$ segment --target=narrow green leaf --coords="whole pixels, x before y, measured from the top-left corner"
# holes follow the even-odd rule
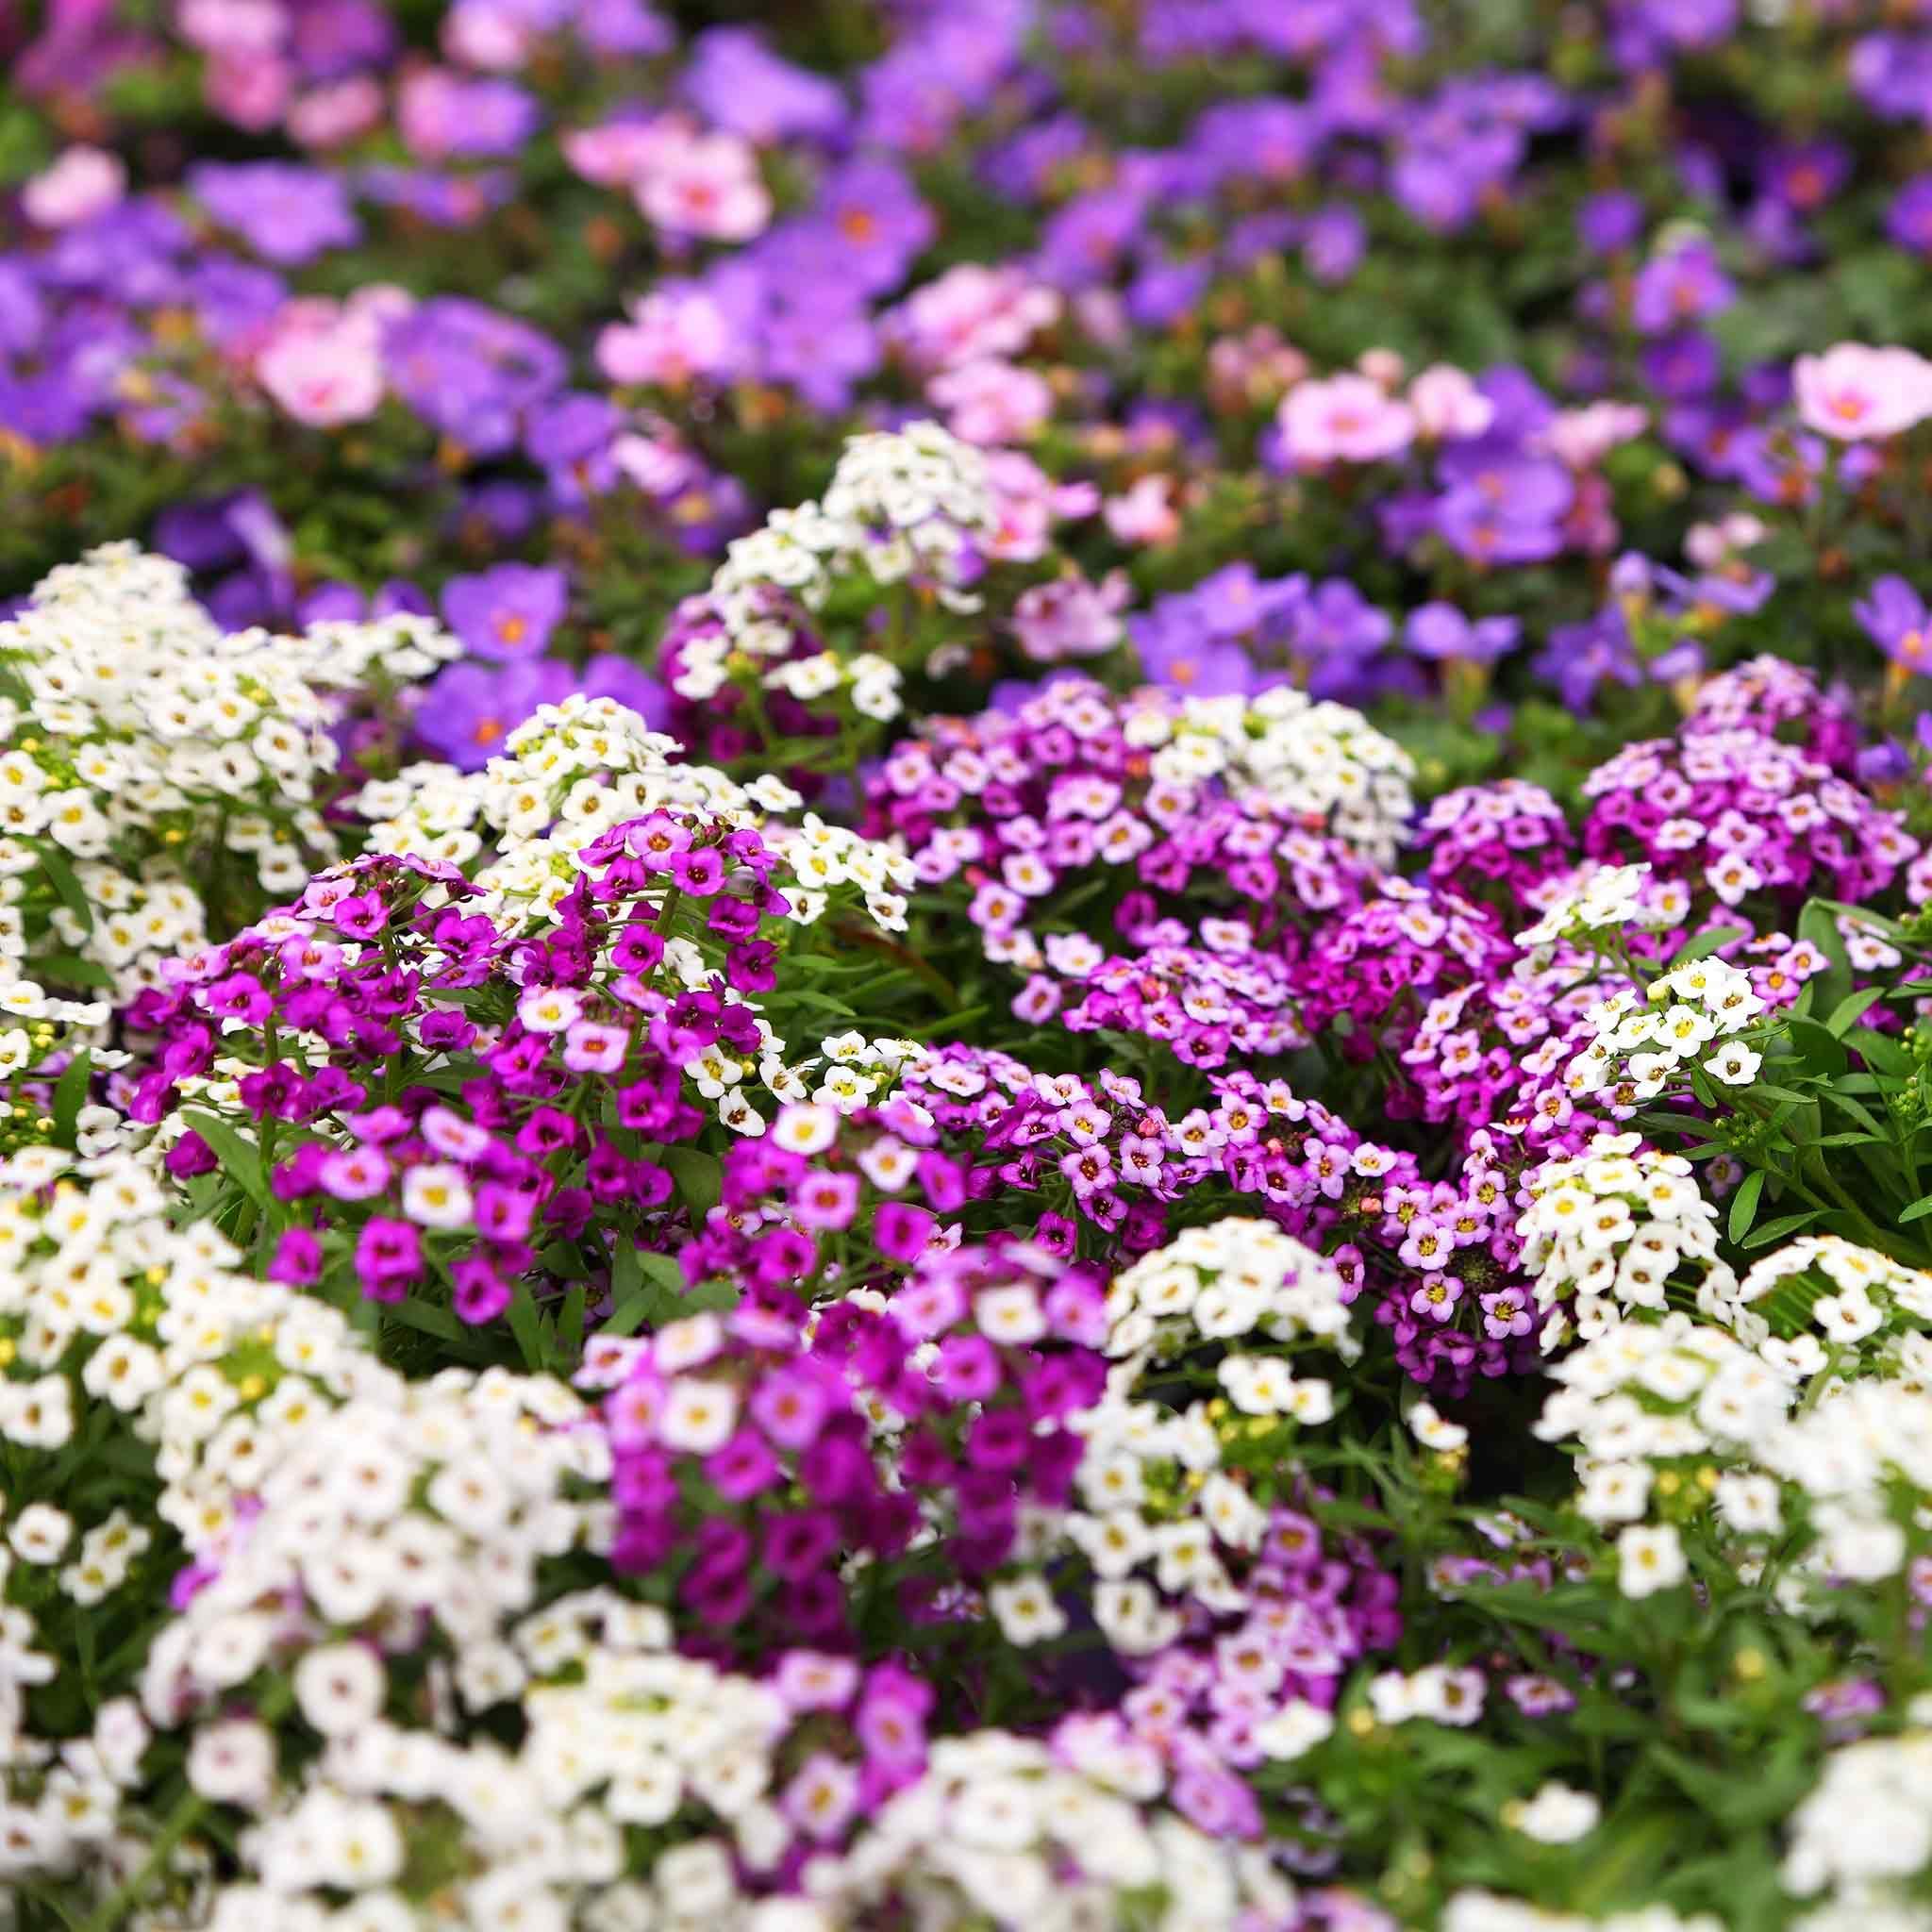
[[[213,1115],[192,1109],[184,1111],[183,1119],[207,1141],[220,1162],[224,1174],[235,1179],[258,1208],[267,1211],[272,1196],[262,1164],[260,1149],[242,1136],[237,1129]]]
[[[1734,1241],[1740,1241],[1749,1230],[1756,1215],[1767,1176],[1764,1169],[1756,1169],[1746,1176],[1731,1202],[1728,1222],[1729,1237]]]

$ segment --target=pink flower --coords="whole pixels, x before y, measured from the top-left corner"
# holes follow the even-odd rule
[[[385,100],[380,85],[371,76],[359,75],[313,89],[296,101],[289,110],[286,125],[291,138],[301,145],[314,150],[340,146],[372,128],[381,118]]]
[[[992,269],[977,263],[961,263],[912,293],[890,320],[893,335],[905,341],[913,359],[924,367],[949,368],[983,358],[1013,356],[1023,350],[1033,334],[1058,320],[1061,300],[1056,291],[1030,281],[1024,271],[1011,265]]]
[[[125,167],[118,156],[89,145],[70,145],[48,169],[26,183],[21,193],[22,208],[29,219],[42,227],[56,228],[81,223],[117,205],[125,193],[127,179]]]
[[[175,14],[175,25],[182,37],[207,54],[268,55],[278,50],[289,31],[289,15],[277,0],[184,0]]]
[[[723,373],[728,362],[732,338],[724,317],[709,294],[695,289],[674,292],[656,292],[629,304],[630,322],[608,325],[601,333],[596,343],[596,359],[605,375],[614,383],[647,383],[678,389],[696,375],[711,376]]]
[[[1291,391],[1280,406],[1276,422],[1287,454],[1299,467],[1317,468],[1333,461],[1374,462],[1398,454],[1408,446],[1416,432],[1416,413],[1405,403],[1394,399],[1366,376],[1344,374],[1324,380],[1305,382]]]
[[[375,317],[367,310],[339,309],[331,303],[303,300],[288,304],[277,317],[269,340],[255,358],[255,373],[264,391],[293,419],[309,426],[334,427],[371,417],[381,404],[384,383]]]
[[[1000,445],[1024,441],[1052,417],[1054,399],[1051,386],[1036,372],[992,358],[981,358],[935,376],[926,389],[931,402],[947,412],[947,425],[956,436],[974,444]]]
[[[1109,532],[1122,543],[1158,545],[1172,541],[1180,529],[1180,520],[1171,501],[1174,478],[1158,473],[1141,477],[1124,495],[1107,499],[1102,512]]]
[[[692,129],[676,116],[665,116],[651,120],[618,122],[565,134],[560,144],[571,166],[586,179],[599,186],[634,189],[692,138]]]
[[[772,212],[772,199],[758,173],[755,150],[739,137],[716,133],[683,142],[659,159],[636,191],[640,209],[658,225],[676,233],[721,241],[747,241],[764,230]]]
[[[1415,416],[1420,434],[1431,440],[1468,438],[1481,435],[1490,427],[1494,412],[1493,406],[1466,373],[1447,364],[1438,364],[1419,374],[1409,385],[1407,402]]]
[[[440,34],[442,52],[455,64],[494,73],[515,72],[527,62],[537,35],[526,9],[492,4],[492,0],[465,0],[444,15]]]
[[[1104,654],[1121,641],[1125,631],[1118,616],[1130,592],[1125,578],[1115,572],[1098,587],[1078,575],[1064,576],[1031,588],[1021,595],[1014,608],[1013,628],[1028,659],[1047,663]]]
[[[1880,440],[1904,432],[1932,414],[1932,364],[1908,350],[1840,343],[1817,356],[1798,357],[1793,373],[1795,398],[1800,418],[1807,427],[1840,441]]]
[[[211,110],[233,125],[250,132],[266,132],[279,122],[287,108],[294,88],[294,71],[289,62],[278,56],[225,48],[210,56],[204,77],[204,95]]]
[[[1542,432],[1540,444],[1570,469],[1581,472],[1594,467],[1610,449],[1641,434],[1648,424],[1648,411],[1640,406],[1612,402],[1599,402],[1559,412]]]

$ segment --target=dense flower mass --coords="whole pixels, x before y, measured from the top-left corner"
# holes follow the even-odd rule
[[[1923,0],[1624,0],[1555,8],[1456,0],[805,0],[763,8],[625,0],[56,0],[0,12],[0,1924],[72,1932],[1932,1932],[1932,8]]]

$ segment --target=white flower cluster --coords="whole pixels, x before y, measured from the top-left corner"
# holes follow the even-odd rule
[[[1565,1081],[1573,1096],[1607,1093],[1616,1108],[1626,1108],[1657,1096],[1695,1067],[1728,1086],[1748,1086],[1761,1067],[1762,1055],[1737,1038],[1768,1009],[1745,972],[1713,957],[1679,966],[1650,985],[1641,1003],[1631,990],[1620,990],[1590,1012],[1596,1037],[1570,1063]]]
[[[1180,1411],[1153,1403],[1109,1397],[1073,1424],[1086,1439],[1074,1483],[1081,1507],[1068,1511],[1058,1527],[1085,1557],[1094,1575],[1091,1612],[1112,1648],[1127,1656],[1147,1656],[1176,1641],[1201,1609],[1248,1621],[1225,1633],[1229,1650],[1269,1623],[1269,1605],[1257,1603],[1236,1574],[1262,1545],[1270,1514],[1222,1465],[1222,1439],[1206,1402]],[[1306,1656],[1300,1668],[1340,1670],[1341,1659],[1317,1650]],[[1257,1653],[1257,1671],[1265,1671],[1275,1647],[1263,1637]],[[1279,1668],[1268,1686],[1279,1686]]]
[[[1377,866],[1392,867],[1413,808],[1408,784],[1415,771],[1407,753],[1347,705],[1315,700],[1290,685],[1275,685],[1251,698],[1237,696],[1181,699],[1153,689],[1130,699],[1121,723],[1127,742],[1149,753],[1156,780],[1192,787],[1217,780],[1242,802],[1257,802],[1323,828]]]
[[[402,615],[370,625],[325,624],[299,640],[251,630],[227,635],[191,596],[182,567],[125,543],[106,546],[48,575],[26,608],[0,625],[0,959],[14,963],[56,948],[104,969],[124,994],[143,983],[159,958],[205,941],[198,880],[230,855],[245,859],[259,888],[272,893],[297,886],[334,843],[314,802],[340,758],[326,727],[338,712],[337,693],[382,677],[418,678],[458,649],[431,622]],[[55,864],[70,873],[78,893],[58,889]]]
[[[820,1932],[888,1923],[936,1928],[976,1926],[991,1932],[1078,1932],[1078,1928],[1135,1924],[1153,1932],[1207,1932],[1207,1928],[1290,1924],[1295,1916],[1295,1892],[1264,1854],[1213,1841],[1175,1815],[1143,1808],[1148,1794],[1128,1779],[1134,1764],[1067,1767],[1043,1743],[993,1730],[935,1742],[924,1775],[883,1805],[846,1855],[808,1865],[804,1889],[819,1910],[784,1919],[784,1932]]]
[[[1408,1674],[1397,1670],[1379,1673],[1368,1682],[1369,1707],[1377,1722],[1391,1725],[1423,1720],[1460,1728],[1474,1724],[1483,1714],[1487,1682],[1480,1668],[1431,1664]]]
[[[781,1105],[774,1122],[770,1124],[743,1090],[752,1069],[717,1046],[683,1067],[702,1096],[714,1102],[723,1124],[748,1138],[762,1137],[772,1126],[791,1152],[815,1152],[830,1144],[837,1128],[824,1124],[830,1115],[843,1115],[884,1105],[903,1081],[919,1076],[930,1053],[919,1042],[887,1037],[870,1039],[854,1029],[823,1039],[818,1053],[793,1062],[785,1059],[786,1042],[758,1021],[763,1046],[756,1070],[760,1082]]]
[[[1910,1317],[1912,1327],[1932,1323],[1932,1274],[1834,1235],[1801,1236],[1754,1263],[1740,1283],[1737,1301],[1772,1324],[1776,1338],[1761,1345],[1806,1374],[1824,1369],[1827,1359],[1817,1337],[1840,1351],[1857,1351],[1875,1338],[1880,1345]],[[1916,1332],[1903,1337],[1899,1346],[1916,1355],[1927,1344]]]
[[[1721,1921],[1707,1913],[1683,1917],[1661,1904],[1597,1918],[1579,1913],[1548,1909],[1483,1890],[1464,1890],[1454,1894],[1445,1905],[1440,1923],[1440,1932],[1725,1932]]]
[[[241,1255],[218,1230],[203,1223],[176,1229],[149,1166],[122,1153],[75,1165],[59,1150],[35,1149],[17,1154],[0,1172],[0,1332],[7,1340],[0,1383],[0,1437],[19,1450],[59,1451],[71,1441],[89,1405],[102,1404],[136,1419],[139,1429],[158,1441],[158,1468],[164,1482],[186,1473],[182,1445],[203,1441],[243,1399],[216,1364],[243,1336],[258,1335],[291,1300],[285,1289],[237,1271]],[[192,1543],[207,1527],[185,1492],[162,1492],[157,1510]],[[70,1594],[103,1595],[112,1582],[92,1574],[62,1582]]]
[[[1581,942],[1625,926],[1651,927],[1673,924],[1669,914],[1654,906],[1648,864],[1589,866],[1555,892],[1539,921],[1516,936],[1515,944],[1530,952],[1554,946],[1561,941]]]
[[[1932,1392],[1921,1374],[1896,1380],[1866,1378],[1829,1388],[1816,1405],[1786,1420],[1753,1445],[1754,1461],[1802,1493],[1814,1541],[1797,1569],[1824,1593],[1840,1581],[1871,1582],[1896,1574],[1907,1559],[1908,1541],[1899,1514],[1902,1506],[1922,1524],[1932,1495]],[[1897,1492],[1902,1483],[1909,1499],[1901,1506]]]
[[[1252,1336],[1285,1344],[1309,1337],[1350,1360],[1358,1350],[1350,1334],[1341,1277],[1334,1264],[1268,1221],[1231,1218],[1183,1231],[1170,1245],[1145,1257],[1117,1275],[1108,1291],[1108,1355],[1128,1359],[1114,1379],[1129,1388],[1150,1359],[1168,1359],[1203,1341],[1233,1343]],[[1306,1423],[1325,1422],[1334,1411],[1333,1391],[1325,1380],[1293,1378],[1282,1355],[1232,1348],[1218,1364],[1217,1376],[1237,1407],[1253,1416],[1291,1415]]]
[[[1717,1255],[1716,1212],[1696,1188],[1689,1160],[1641,1147],[1638,1134],[1597,1135],[1581,1157],[1545,1161],[1526,1178],[1530,1203],[1517,1224],[1525,1244],[1521,1265],[1534,1277],[1537,1302],[1547,1309],[1573,1296],[1576,1306],[1569,1323],[1553,1321],[1541,1332],[1546,1352],[1574,1330],[1588,1339],[1604,1331],[1624,1307],[1662,1312],[1672,1280],[1696,1276],[1698,1307],[1711,1313],[1732,1301],[1736,1277]]]
[[[1932,1731],[1915,1729],[1896,1737],[1866,1739],[1840,1746],[1826,1757],[1821,1780],[1787,1820],[1789,1846],[1779,1877],[1787,1892],[1807,1899],[1830,1890],[1823,1908],[1800,1922],[1807,1932],[1922,1932],[1932,1917],[1912,1883],[1932,1867]]]
[[[479,906],[498,917],[548,920],[580,877],[575,855],[614,824],[661,810],[732,827],[755,828],[786,859],[786,874],[774,881],[800,924],[822,917],[836,888],[851,885],[875,925],[891,933],[907,929],[907,895],[917,876],[904,852],[807,814],[795,824],[777,815],[799,810],[801,795],[769,773],[741,787],[720,770],[682,762],[679,743],[613,699],[575,695],[541,708],[507,738],[504,751],[476,774],[438,763],[412,764],[392,779],[370,781],[357,796],[356,808],[371,821],[371,849],[441,860],[465,869],[486,895]]]
[[[1599,1528],[1639,1524],[1661,1496],[1659,1466],[1749,1455],[1787,1416],[1797,1391],[1796,1377],[1781,1373],[1727,1331],[1674,1311],[1659,1321],[1623,1321],[1571,1353],[1548,1372],[1560,1388],[1548,1398],[1533,1432],[1543,1441],[1575,1447],[1581,1487],[1574,1507]],[[1746,1473],[1713,1474],[1717,1509],[1728,1527],[1740,1534],[1774,1532],[1780,1524],[1774,1486]],[[1676,1494],[1686,1476],[1674,1472],[1663,1489]]]
[[[792,657],[796,634],[791,612],[822,610],[839,585],[861,572],[881,587],[915,579],[949,608],[964,612],[979,608],[966,589],[975,558],[986,553],[1000,525],[986,457],[929,420],[895,431],[860,434],[849,440],[823,500],[773,512],[759,530],[731,542],[706,598],[722,624],[720,632],[685,639],[674,687],[680,695],[702,703],[729,681],[733,656],[768,665],[762,682],[806,702],[845,688],[859,714],[885,721],[899,715],[899,668],[876,652]]]

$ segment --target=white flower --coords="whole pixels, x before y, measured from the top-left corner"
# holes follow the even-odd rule
[[[1625,1597],[1641,1598],[1681,1583],[1688,1574],[1688,1566],[1675,1527],[1667,1524],[1653,1526],[1628,1526],[1618,1537],[1619,1588]]]
[[[987,1591],[988,1603],[1007,1641],[1022,1648],[1058,1637],[1065,1631],[1068,1621],[1043,1578],[1028,1574],[992,1586]]]
[[[1601,1807],[1594,1796],[1552,1780],[1541,1786],[1530,1800],[1515,1802],[1504,1808],[1504,1822],[1512,1828],[1544,1844],[1570,1844],[1592,1832],[1601,1818]]]

